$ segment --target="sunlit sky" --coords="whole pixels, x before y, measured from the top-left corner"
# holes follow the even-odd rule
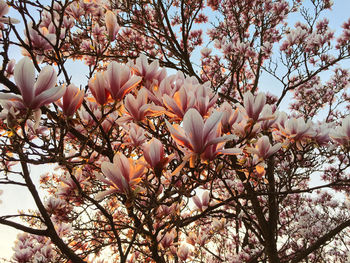
[[[0,189],[4,189],[4,193],[0,197],[3,202],[0,205],[0,216],[17,213],[18,209],[25,210],[30,208],[34,208],[32,199],[28,192],[25,188],[0,185]],[[336,30],[336,34],[340,34],[340,27],[343,22],[347,20],[350,16],[349,12],[350,8],[350,0],[335,0],[334,5],[331,12],[327,12],[326,16],[330,21],[330,27]],[[16,236],[18,232],[10,227],[0,225],[0,263],[2,258],[6,258],[9,259],[12,255],[13,251],[12,250]],[[72,83],[86,84],[86,80],[84,71],[82,71],[82,65],[78,62],[73,62],[69,70],[72,76]],[[31,174],[36,181],[39,179],[40,175],[50,170],[50,166],[43,167],[31,167]],[[264,75],[262,82],[262,88],[265,90],[269,90],[275,85],[279,85],[271,78]],[[9,58],[15,58],[18,62],[23,56],[17,51],[13,51]],[[294,24],[295,20],[293,18],[291,26]]]

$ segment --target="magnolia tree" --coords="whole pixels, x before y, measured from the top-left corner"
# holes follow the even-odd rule
[[[37,209],[0,216],[0,224],[23,231],[14,245],[13,262],[253,262],[348,262],[350,258],[350,217],[348,196],[350,184],[350,112],[349,75],[341,63],[350,57],[350,20],[344,23],[342,31],[335,34],[322,14],[333,6],[329,0],[312,0],[302,4],[300,0],[194,0],[132,1],[98,0],[0,1],[1,28],[0,115],[0,188],[6,193],[8,184],[29,190]],[[70,62],[78,59],[86,68],[86,77],[82,74],[80,83],[72,83]],[[274,77],[275,87],[266,93],[261,80],[263,74]],[[51,164],[56,168],[44,174],[36,174],[30,167]],[[288,26],[287,18],[294,16],[301,18],[299,22]],[[23,58],[14,60],[13,55],[16,48],[21,50]],[[319,185],[310,185],[310,177],[319,178]],[[289,103],[290,110],[283,112],[280,107]]]

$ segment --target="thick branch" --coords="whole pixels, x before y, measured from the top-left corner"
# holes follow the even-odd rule
[[[6,225],[22,231],[32,234],[42,236],[48,236],[48,231],[46,230],[37,229],[31,228],[15,222],[1,218],[0,219],[0,224]]]

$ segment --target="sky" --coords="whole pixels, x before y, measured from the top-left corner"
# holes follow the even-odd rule
[[[0,197],[2,204],[0,204],[0,215],[15,214],[18,209],[26,210],[27,209],[33,208],[33,203],[32,198],[26,189],[24,188],[9,186],[3,187],[5,186],[0,185],[0,189],[4,189],[4,193]],[[336,34],[340,32],[340,27],[343,22],[347,21],[350,16],[349,9],[350,11],[350,0],[334,0],[334,5],[331,12],[327,12],[326,16],[330,21],[330,27],[336,30]],[[12,255],[13,251],[12,250],[16,236],[18,232],[10,227],[0,225],[0,263],[2,258],[6,258],[9,259]],[[86,80],[84,71],[82,71],[82,65],[78,62],[73,62],[70,68],[70,72],[73,76],[72,83],[82,84]],[[274,79],[264,74],[262,81],[262,85],[264,89],[268,90],[272,87],[279,84]],[[49,167],[33,167],[32,165],[31,170],[36,182],[39,179],[41,174],[52,169]],[[18,61],[23,57],[18,50],[12,52],[11,56]],[[292,21],[291,27],[296,22]]]

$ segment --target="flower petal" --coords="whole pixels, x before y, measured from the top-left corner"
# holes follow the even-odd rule
[[[28,57],[25,57],[19,61],[16,65],[14,69],[14,76],[16,85],[17,85],[21,92],[24,103],[27,107],[30,107],[32,102],[34,98],[34,91],[35,75],[35,71],[34,66],[32,62]]]
[[[130,180],[130,169],[131,171],[130,163],[129,159],[123,154],[121,153],[117,153],[116,155],[115,153],[113,160],[113,164],[116,166],[123,176],[123,178],[124,176],[129,183]]]
[[[106,190],[99,193],[95,196],[95,199],[98,201],[102,200],[104,197],[113,193],[118,192],[118,189],[112,188],[113,189]]]
[[[64,95],[65,91],[64,87],[62,86],[57,86],[55,87],[54,87],[41,93],[40,95],[35,98],[32,104],[31,108],[35,109],[47,104],[51,103],[59,99]]]
[[[186,147],[192,150],[193,149],[192,146],[188,140],[183,130],[179,125],[175,125],[175,127],[172,125],[166,120],[165,121],[167,126],[173,138],[178,144]]]
[[[45,66],[41,71],[36,82],[34,86],[35,94],[35,96],[37,96],[41,93],[55,86],[57,81],[57,75],[53,67],[49,66]]]
[[[196,109],[192,108],[186,112],[186,113],[184,117],[183,122],[184,129],[186,133],[193,148],[193,151],[197,153],[201,153],[203,151],[204,145],[203,140],[203,136],[204,122],[201,115],[200,114]]]
[[[216,111],[207,119],[204,125],[203,137],[203,141],[205,142],[210,139],[217,134],[218,129],[218,125],[220,124],[223,114],[222,112],[218,112]]]

